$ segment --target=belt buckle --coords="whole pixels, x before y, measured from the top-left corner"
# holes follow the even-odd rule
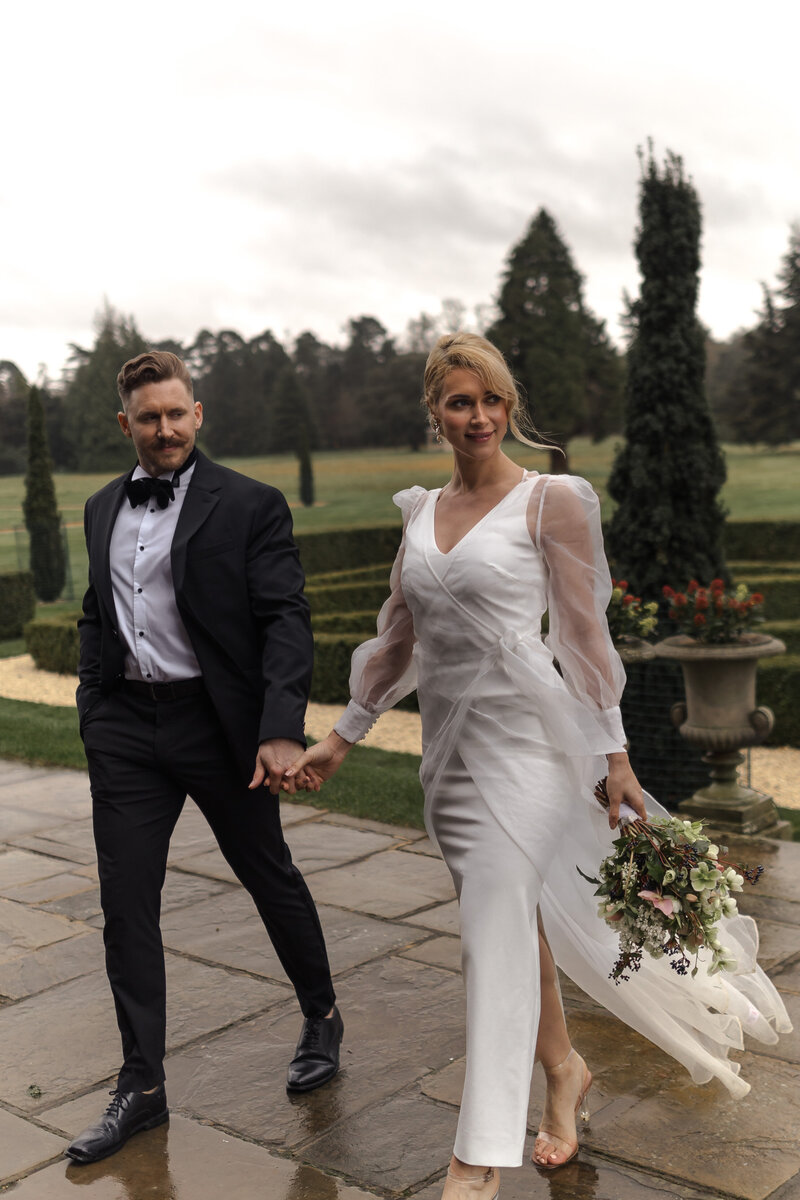
[[[170,681],[155,683],[150,685],[151,696],[154,701],[163,700],[175,700],[175,695],[174,686]]]

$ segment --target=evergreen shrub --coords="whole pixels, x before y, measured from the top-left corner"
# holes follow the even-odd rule
[[[400,524],[380,527],[356,527],[294,534],[299,549],[302,566],[307,576],[361,567],[372,567],[375,563],[392,562],[401,542],[402,528]]]
[[[312,702],[323,704],[346,705],[350,698],[349,690],[350,662],[353,651],[365,640],[365,635],[358,633],[320,633],[314,632],[315,660],[310,698]],[[395,708],[408,711],[418,711],[416,691],[396,704]]]
[[[76,610],[55,616],[29,621],[24,630],[26,645],[38,669],[61,674],[77,674],[79,653],[79,632],[76,624],[81,612]]]
[[[358,634],[362,641],[375,636],[376,632],[377,608],[363,611],[338,612],[317,614],[313,621],[313,628],[315,633],[329,633],[338,634],[343,633]]]
[[[746,521],[734,522],[728,521],[725,526],[724,537],[725,555],[730,560],[751,560],[765,562],[772,560],[800,560],[800,521]]]
[[[771,709],[775,717],[775,725],[766,745],[800,747],[800,652],[761,660],[759,664],[757,683],[757,702]]]
[[[22,572],[0,572],[0,640],[22,637],[24,626],[34,617],[36,602],[32,572],[27,571]]]
[[[370,609],[378,610],[389,595],[388,580],[381,582],[332,584],[320,586],[312,585],[306,587],[305,593],[311,607],[312,623],[318,615],[325,613],[338,613],[356,611],[364,611]]]

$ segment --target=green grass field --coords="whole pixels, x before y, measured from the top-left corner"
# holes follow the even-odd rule
[[[291,456],[233,460],[227,464],[253,477],[270,483],[283,490],[292,505],[296,530],[305,531],[399,522],[399,514],[391,499],[392,493],[416,483],[431,488],[444,484],[450,473],[450,454],[445,451],[364,450],[355,452],[327,452],[314,455],[314,469],[317,503],[307,510],[298,504],[298,474],[296,460]],[[762,447],[726,446],[729,478],[721,496],[733,520],[800,520],[800,445],[771,452]],[[86,558],[83,544],[82,515],[85,498],[108,481],[110,475],[57,474],[56,483],[59,505],[67,528],[74,595],[81,595],[86,573]],[[19,476],[0,477],[0,570],[15,570],[18,566],[16,527],[22,526],[23,477]],[[604,491],[618,438],[594,445],[586,439],[576,439],[571,445],[571,469],[589,479],[602,498],[605,516],[612,510]],[[547,455],[510,442],[506,449],[515,460],[528,468],[547,469]]]

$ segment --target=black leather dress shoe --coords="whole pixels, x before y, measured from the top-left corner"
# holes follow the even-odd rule
[[[153,1093],[111,1091],[112,1100],[97,1124],[86,1129],[67,1147],[65,1154],[79,1164],[93,1163],[109,1156],[121,1148],[133,1134],[153,1128],[166,1122],[170,1116],[166,1101],[165,1087],[162,1083]]]
[[[335,1005],[331,1017],[310,1017],[305,1019],[294,1057],[289,1066],[287,1076],[287,1093],[302,1093],[311,1091],[329,1081],[338,1072],[340,1046],[343,1035],[343,1021]]]

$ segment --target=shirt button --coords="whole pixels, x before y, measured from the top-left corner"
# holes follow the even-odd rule
[[[137,587],[137,592],[140,593],[142,592],[142,588],[140,586],[138,589]]]
[[[145,547],[143,546],[145,545],[141,545],[140,544],[139,549],[143,551]]]
[[[143,631],[139,631],[138,635],[140,638],[144,636],[144,632]]]

